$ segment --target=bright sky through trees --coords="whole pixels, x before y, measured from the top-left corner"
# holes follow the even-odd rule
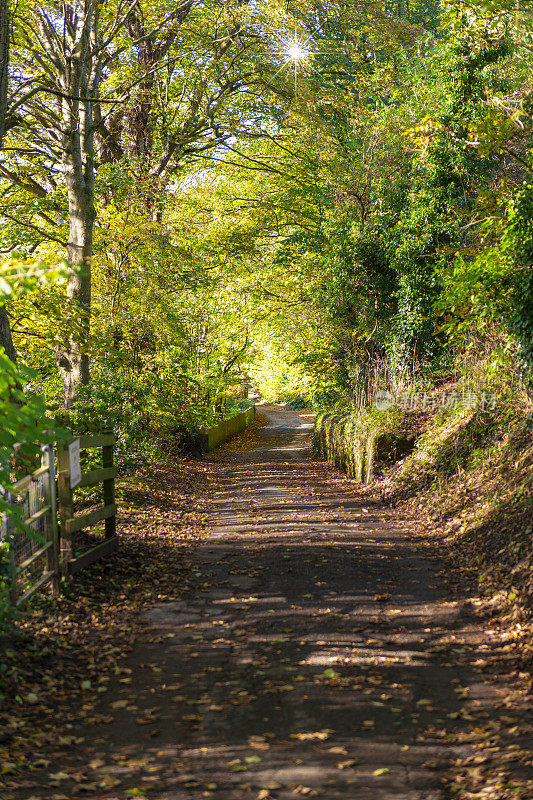
[[[73,42],[60,40],[49,13],[31,0],[26,14],[14,14],[10,80],[13,92],[23,96],[22,74],[31,82],[31,93],[10,115],[0,165],[0,249],[57,264],[74,240],[66,228],[73,224],[84,247],[85,271],[78,271],[79,254],[70,255],[71,282],[85,281],[83,298],[65,296],[64,286],[45,289],[36,303],[24,296],[9,298],[8,316],[19,361],[37,369],[36,387],[53,406],[70,406],[91,419],[122,401],[116,424],[142,438],[179,418],[187,429],[218,415],[228,387],[246,368],[271,396],[311,399],[317,406],[352,402],[373,360],[388,360],[396,381],[415,362],[449,357],[438,326],[471,325],[471,303],[482,303],[495,320],[509,314],[497,304],[508,295],[490,288],[500,278],[482,263],[485,239],[478,220],[500,219],[528,173],[531,67],[529,15],[506,0],[474,3],[476,17],[463,18],[455,1],[412,0],[408,5],[370,0],[271,0],[183,0],[170,12],[163,0],[105,3],[89,23],[82,0],[66,3],[64,25]],[[511,274],[515,262],[500,249],[487,263]],[[72,54],[95,53],[78,64],[77,86],[68,87]],[[501,38],[509,28],[513,51]],[[496,243],[503,233],[497,228],[490,235]]]
[[[304,45],[297,40],[294,40],[288,44],[286,51],[286,57],[287,61],[297,62],[301,62],[308,58],[310,54],[308,49],[305,48]]]

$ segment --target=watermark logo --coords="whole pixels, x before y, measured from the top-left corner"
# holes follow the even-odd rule
[[[394,395],[390,390],[380,390],[376,393],[374,404],[379,411],[386,411],[396,407],[405,410],[417,411],[432,410],[438,408],[455,408],[460,404],[464,406],[474,406],[479,407],[483,410],[496,408],[496,393],[469,391],[444,393],[436,397],[427,393],[415,392],[405,392]]]
[[[382,411],[386,411],[392,409],[396,404],[396,398],[390,391],[386,390],[379,390],[376,395],[375,400],[375,405],[378,410]]]

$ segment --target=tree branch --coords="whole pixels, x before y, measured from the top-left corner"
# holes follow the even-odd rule
[[[36,231],[42,236],[47,239],[55,242],[66,248],[68,243],[48,233],[40,228],[29,222],[21,220],[9,214],[4,210],[0,208],[0,216],[10,220],[14,222],[22,227],[28,227]]]

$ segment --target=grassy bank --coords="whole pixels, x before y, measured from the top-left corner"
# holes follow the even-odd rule
[[[474,580],[478,590],[518,619],[530,618],[533,596],[533,433],[530,419],[531,405],[526,395],[502,398],[488,404],[465,392],[456,384],[433,391],[432,410],[394,410],[383,412],[368,409],[356,416],[323,415],[318,418],[314,439],[315,451],[360,481],[371,484],[369,491],[379,490],[382,497],[416,517],[417,523],[431,536],[449,546],[453,558],[464,574]],[[446,404],[446,399],[456,395],[458,402]]]

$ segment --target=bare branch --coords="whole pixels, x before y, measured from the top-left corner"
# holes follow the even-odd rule
[[[0,208],[0,216],[10,220],[14,222],[22,227],[28,227],[37,232],[42,236],[47,239],[55,242],[59,244],[64,247],[67,247],[67,242],[58,238],[29,222],[30,221],[21,220],[9,214],[4,210]]]

